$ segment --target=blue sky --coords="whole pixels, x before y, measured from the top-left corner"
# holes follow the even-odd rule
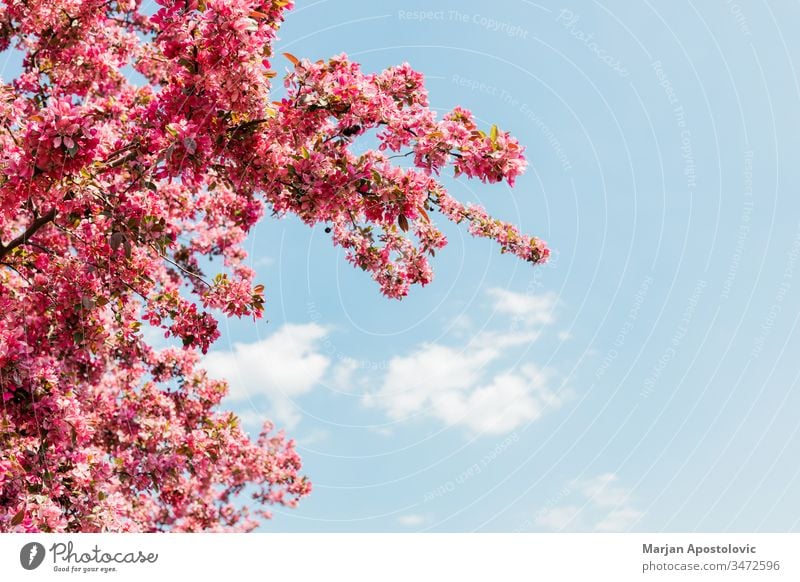
[[[251,425],[271,417],[296,439],[315,492],[295,510],[278,510],[265,531],[798,531],[800,369],[797,365],[800,263],[800,163],[800,86],[795,69],[800,43],[793,31],[800,20],[800,4],[760,2],[588,2],[351,2],[322,0],[302,3],[288,16],[276,51],[317,59],[345,51],[370,71],[406,61],[425,74],[433,108],[443,111],[462,104],[486,125],[511,130],[527,148],[530,167],[514,188],[445,178],[450,191],[547,240],[554,252],[550,265],[534,268],[499,253],[495,245],[448,225],[449,246],[435,258],[435,282],[400,302],[383,299],[365,274],[349,266],[321,228],[310,230],[294,219],[262,221],[247,243],[266,289],[268,322],[228,321],[207,366],[233,383],[230,405]]]

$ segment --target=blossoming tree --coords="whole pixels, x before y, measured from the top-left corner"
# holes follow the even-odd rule
[[[218,409],[227,384],[208,378],[197,362],[219,335],[213,312],[260,318],[265,297],[245,259],[242,242],[266,210],[275,215],[295,214],[310,226],[321,222],[352,263],[368,273],[387,297],[402,298],[412,285],[431,282],[430,257],[447,242],[428,215],[433,210],[533,264],[549,256],[545,243],[452,198],[436,178],[448,166],[468,177],[511,184],[526,166],[519,143],[503,130],[478,128],[469,112],[459,108],[438,120],[428,107],[422,76],[406,64],[368,75],[343,55],[324,61],[299,60],[288,54],[287,96],[277,103],[270,96],[275,35],[290,0],[159,0],[159,11],[149,18],[140,11],[140,0],[5,0],[0,3],[0,52],[11,47],[24,53],[23,70],[15,80],[0,87],[0,531],[177,531],[253,529],[272,503],[292,506],[310,491],[292,442],[266,424],[259,438],[250,440],[233,414]],[[170,349],[154,349],[142,335],[143,322],[178,340]],[[378,136],[378,149],[356,155],[350,145],[370,129]],[[198,258],[220,256],[220,272],[213,277],[201,271]],[[148,82],[138,87],[122,69],[131,64]],[[414,170],[392,164],[393,156],[412,155]]]

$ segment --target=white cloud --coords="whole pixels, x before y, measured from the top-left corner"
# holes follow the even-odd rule
[[[578,490],[589,500],[595,505],[601,507],[614,507],[625,503],[630,495],[630,492],[617,484],[618,478],[616,474],[612,473],[606,473],[598,476],[581,480],[575,480],[571,482],[569,486]]]
[[[523,321],[528,325],[532,326],[551,325],[554,321],[554,312],[557,302],[556,293],[532,294],[519,293],[500,288],[489,288],[488,293],[493,299],[493,305],[495,310],[501,313],[507,314]]]
[[[574,505],[564,505],[566,506],[555,507],[540,513],[537,517],[535,523],[539,526],[550,530],[559,531],[568,528],[571,524],[581,512],[581,507]]]
[[[557,408],[563,403],[564,394],[553,389],[553,372],[530,364],[525,364],[512,371],[492,371],[502,358],[512,352],[512,348],[529,345],[539,337],[541,328],[554,322],[554,311],[557,301],[555,293],[530,295],[492,287],[487,293],[492,297],[495,311],[513,316],[525,325],[504,332],[486,331],[477,334],[464,346],[455,347],[436,343],[425,343],[408,355],[391,358],[382,386],[376,391],[364,396],[364,405],[382,408],[391,419],[400,420],[417,417],[433,418],[450,426],[459,425],[477,433],[501,434],[538,419],[547,411]]]
[[[582,531],[615,532],[626,531],[642,517],[643,513],[634,508],[630,502],[631,491],[620,485],[618,477],[615,473],[606,473],[593,477],[572,480],[566,487],[569,492],[577,494],[578,498],[573,497],[568,503],[552,506],[538,513],[535,519],[536,525],[549,530],[562,531]]]
[[[534,365],[526,364],[521,369],[521,374],[505,373],[495,376],[488,385],[480,387],[468,392],[455,390],[434,395],[431,399],[436,416],[448,424],[462,424],[476,432],[495,433],[504,433],[509,432],[522,425],[539,419],[548,407],[553,409],[560,406],[561,401],[555,392],[548,388],[548,376]]]
[[[605,532],[622,532],[626,531],[642,517],[643,513],[631,507],[624,507],[620,509],[612,511],[604,518],[594,526],[594,531]]]
[[[333,367],[330,375],[331,377],[330,387],[336,391],[348,394],[356,394],[363,391],[363,387],[367,380],[363,370],[368,367],[357,360],[349,357],[340,359]]]
[[[493,353],[473,354],[436,344],[425,344],[409,356],[400,356],[392,358],[382,387],[377,395],[367,395],[366,400],[367,404],[375,403],[386,409],[391,418],[400,419],[418,412],[431,405],[430,398],[438,392],[455,391],[472,385],[484,365],[496,357]]]
[[[460,425],[475,432],[496,434],[508,432],[528,422],[537,420],[548,408],[553,409],[561,405],[562,399],[550,386],[551,372],[530,364],[522,365],[518,371],[488,375],[487,367],[505,355],[509,348],[529,344],[539,336],[535,331],[500,334],[488,332],[477,335],[466,348],[458,349],[438,344],[424,344],[408,356],[399,356],[392,359],[382,385],[378,391],[365,396],[364,402],[367,406],[383,408],[391,418],[398,420],[419,416],[431,417],[449,425]]]
[[[375,382],[364,373],[364,366],[356,360],[347,358],[334,362],[321,352],[320,345],[328,330],[318,324],[284,325],[266,339],[250,344],[236,343],[230,351],[213,351],[202,360],[211,377],[228,379],[231,389],[230,400],[251,403],[252,409],[244,415],[248,423],[254,425],[265,415],[290,429],[302,418],[295,399],[309,392],[324,378],[331,390],[351,394],[363,394],[362,401],[366,406],[383,410],[393,421],[426,416],[450,426],[461,426],[475,433],[498,434],[509,432],[562,405],[565,393],[555,391],[552,371],[529,363],[521,365],[508,355],[518,353],[539,338],[541,328],[554,322],[553,310],[557,302],[555,294],[529,295],[496,288],[488,290],[496,310],[519,317],[524,325],[501,332],[489,330],[477,333],[456,346],[439,343],[424,343],[408,354],[395,356],[389,362],[384,375]],[[497,369],[504,357],[509,367]]]
[[[419,526],[425,523],[427,520],[424,516],[416,514],[409,514],[407,515],[403,515],[398,517],[397,521],[402,525],[410,527]]]
[[[275,258],[268,256],[261,256],[254,260],[253,263],[254,266],[267,267],[272,266],[275,262]]]
[[[323,429],[314,429],[304,434],[293,436],[300,447],[307,447],[326,441],[330,436],[330,432]]]
[[[325,328],[313,323],[300,325],[294,324],[285,324],[266,339],[250,344],[235,343],[232,351],[213,351],[204,357],[202,364],[211,377],[228,380],[231,390],[229,399],[240,402],[257,400],[265,396],[269,401],[270,415],[278,422],[290,429],[300,421],[300,415],[294,403],[296,398],[311,391],[315,384],[321,380],[330,366],[330,359],[318,351],[318,344],[326,334]]]
[[[470,316],[467,312],[462,312],[452,318],[448,319],[443,327],[446,331],[444,332],[453,337],[464,337],[470,333],[474,328],[475,324]]]

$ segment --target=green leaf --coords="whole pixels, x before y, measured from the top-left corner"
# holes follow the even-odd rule
[[[194,62],[186,58],[183,57],[178,59],[178,62],[188,70],[189,72],[194,73],[196,72],[196,67]]]
[[[498,135],[498,129],[497,125],[493,125],[490,132],[490,137],[492,144],[496,143]]]

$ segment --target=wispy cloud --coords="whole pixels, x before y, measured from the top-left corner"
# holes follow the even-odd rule
[[[422,525],[427,521],[426,517],[421,515],[415,514],[407,514],[407,515],[398,516],[397,520],[399,524],[409,527],[414,527]]]
[[[623,508],[611,511],[600,521],[594,525],[594,531],[605,532],[622,532],[626,531],[635,523],[640,519],[643,513],[631,507],[623,507]]]
[[[472,338],[466,345],[454,346],[437,343],[424,343],[408,354],[392,358],[379,389],[363,398],[365,406],[383,409],[390,418],[397,420],[425,417],[434,419],[450,426],[458,425],[476,433],[499,434],[509,432],[529,422],[537,420],[546,412],[561,407],[567,391],[557,389],[558,383],[554,371],[529,363],[499,369],[503,360],[520,349],[531,345],[540,336],[541,328],[554,322],[555,294],[531,296],[502,289],[489,289],[496,310],[525,323],[503,331],[483,331]]]
[[[557,303],[557,296],[552,292],[541,294],[526,294],[500,288],[489,288],[488,295],[493,299],[493,307],[497,312],[509,315],[531,326],[542,326],[552,324],[555,320],[555,310]]]
[[[525,351],[555,319],[556,296],[552,293],[534,296],[497,288],[488,290],[495,312],[514,317],[515,326],[486,329],[468,338],[448,342],[422,343],[408,353],[392,357],[376,376],[354,359],[344,358],[335,363],[321,351],[320,345],[328,330],[316,323],[283,325],[266,339],[252,343],[235,343],[232,350],[211,352],[202,362],[212,377],[228,379],[231,389],[230,400],[236,403],[251,403],[251,409],[242,411],[242,419],[254,425],[262,414],[291,429],[302,419],[296,401],[324,379],[333,391],[363,394],[361,401],[366,407],[380,410],[393,420],[430,418],[449,426],[459,426],[477,434],[503,434],[535,421],[563,404],[566,392],[560,389],[555,372],[531,362],[519,363]]]
[[[570,493],[564,497],[564,503],[550,507],[536,515],[535,524],[541,528],[557,531],[582,531],[615,532],[626,531],[642,517],[643,513],[632,506],[630,490],[620,485],[618,476],[612,472],[591,477],[570,481],[566,488]]]
[[[213,351],[203,358],[203,365],[211,377],[228,380],[231,389],[230,400],[238,402],[252,402],[256,407],[266,401],[267,411],[275,421],[289,428],[296,425],[301,417],[295,404],[296,398],[309,392],[323,377],[330,365],[330,359],[318,351],[319,343],[326,335],[326,328],[310,322],[302,325],[290,324],[284,325],[266,339],[249,344],[235,343],[232,351]]]
[[[575,522],[577,517],[581,511],[581,507],[576,505],[564,505],[551,508],[537,516],[536,521],[536,525],[549,530],[559,531],[563,530]]]
[[[597,476],[580,480],[574,480],[570,483],[570,487],[575,489],[593,504],[599,507],[615,507],[626,503],[631,493],[625,488],[619,485],[618,480],[618,476],[614,473],[606,473]]]
[[[365,400],[366,405],[382,407],[393,419],[400,419],[420,413],[439,403],[444,404],[451,394],[462,393],[472,387],[483,373],[486,366],[497,359],[501,353],[500,348],[481,341],[462,349],[436,344],[424,344],[407,356],[396,356],[390,360],[387,372],[381,388],[377,393],[366,395]]]

